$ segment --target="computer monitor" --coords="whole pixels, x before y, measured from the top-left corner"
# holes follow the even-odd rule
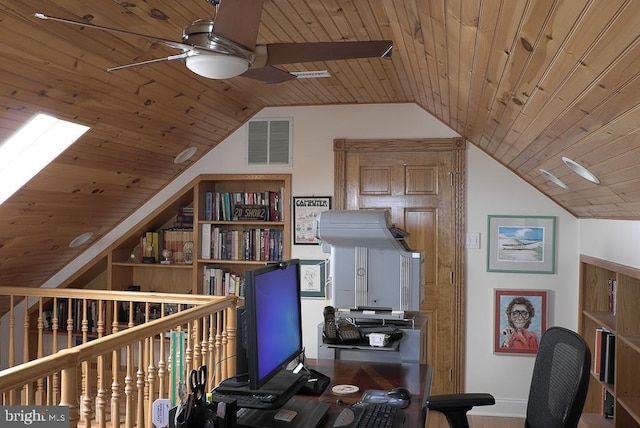
[[[303,351],[300,288],[300,279],[299,260],[294,259],[269,265],[246,272],[245,285],[245,310],[243,326],[247,340],[246,345],[247,368],[250,389],[257,390],[283,369]]]

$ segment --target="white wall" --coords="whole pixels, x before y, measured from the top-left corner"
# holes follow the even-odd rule
[[[629,220],[601,220],[585,219],[580,221],[580,253],[630,266],[640,268],[640,222]]]
[[[496,397],[498,405],[479,409],[476,413],[523,415],[533,361],[532,357],[494,356],[492,339],[493,319],[493,288],[551,289],[550,323],[576,328],[577,319],[577,288],[578,222],[555,204],[474,147],[469,147],[467,154],[467,231],[481,232],[481,249],[467,251],[467,277],[466,390],[492,392]],[[94,257],[197,175],[205,173],[292,173],[293,196],[333,195],[333,138],[446,138],[458,135],[413,104],[374,105],[273,108],[266,109],[255,116],[261,118],[293,118],[293,167],[247,167],[244,159],[245,127],[241,128],[175,180],[134,214],[75,260],[43,286],[55,287]],[[558,274],[550,275],[486,273],[486,240],[487,218],[488,214],[533,215],[552,215],[558,217]],[[304,299],[303,306],[305,344],[309,358],[316,355],[316,326],[322,319],[322,309],[326,303],[321,299]],[[326,257],[318,246],[294,246],[291,253],[294,258],[317,259]],[[2,320],[2,337],[6,337],[7,321]],[[7,361],[3,354],[0,361]],[[516,372],[521,378],[513,377]]]
[[[467,260],[466,341],[467,354],[465,387],[468,392],[491,392],[496,398],[496,406],[475,408],[472,413],[511,416],[524,416],[526,408],[526,402],[534,360],[533,356],[497,355],[493,353],[494,293],[495,288],[550,290],[548,326],[561,325],[573,329],[577,329],[578,233],[578,220],[474,146],[468,145],[467,158],[467,232],[479,232],[482,236],[480,249],[466,249]],[[556,216],[557,244],[556,248],[557,260],[556,274],[517,274],[494,272],[486,272],[488,215],[527,215]]]
[[[293,118],[293,167],[264,167],[246,166],[244,147],[246,139],[246,127],[241,128],[216,148],[204,161],[207,165],[206,173],[291,173],[293,177],[292,182],[292,196],[332,196],[334,191],[333,140],[337,138],[446,138],[458,136],[447,127],[413,104],[333,106],[294,108],[269,108],[259,113],[255,118]],[[304,341],[307,357],[314,358],[317,354],[317,336],[316,327],[322,320],[322,310],[326,303],[324,299],[304,298],[303,303]],[[292,257],[303,259],[320,259],[329,257],[321,251],[320,246],[292,245]]]

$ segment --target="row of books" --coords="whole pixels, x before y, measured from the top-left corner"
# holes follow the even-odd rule
[[[175,219],[174,226],[176,228],[193,228],[194,220],[194,209],[191,205],[187,207],[182,207],[178,209]]]
[[[140,236],[140,241],[138,249],[139,256],[139,260],[146,263],[157,263],[166,262],[178,264],[185,264],[185,244],[193,241],[193,229],[187,228],[172,228],[147,232]],[[170,251],[167,261],[163,256],[163,252],[166,249]],[[190,251],[187,246],[186,251]]]
[[[599,327],[595,329],[595,342],[594,347],[593,370],[594,375],[598,376],[600,381],[610,384],[614,384],[615,380],[614,376],[615,368],[615,346],[616,336],[605,328],[603,327]]]
[[[56,308],[51,308],[43,311],[43,324],[45,329],[53,330],[53,317],[57,317],[58,331],[67,331],[69,326],[69,319],[71,322],[71,328],[73,332],[78,332],[82,331],[83,320],[87,322],[87,333],[96,333],[100,310],[102,314],[101,318],[104,323],[107,318],[107,305],[103,303],[101,308],[98,307],[98,301],[94,300],[76,299],[72,299],[69,305],[69,299],[57,299]],[[130,302],[118,302],[117,314],[119,323],[127,325],[131,320],[137,325],[145,321],[146,317],[147,305],[149,306],[149,312],[148,314],[150,321],[161,317],[161,305],[152,303],[138,302],[133,302],[133,312],[130,316]],[[167,304],[165,304],[165,315],[169,315],[177,311],[177,304]],[[139,290],[139,287],[133,286],[127,290]]]
[[[98,302],[94,300],[72,299],[70,305],[68,299],[58,299],[56,307],[43,311],[43,325],[45,329],[51,330],[53,327],[53,318],[57,316],[58,331],[67,331],[69,326],[69,320],[71,320],[71,327],[73,331],[78,332],[82,331],[82,323],[86,313],[87,328],[89,333],[96,333],[97,329],[98,311]],[[102,320],[106,319],[106,308],[104,304],[101,309],[102,311]],[[86,310],[84,305],[86,301]]]
[[[281,260],[283,256],[283,231],[279,229],[261,228],[247,228],[240,230],[215,227],[210,224],[202,224],[201,259],[226,260],[243,260],[262,261]]]
[[[244,296],[244,279],[238,274],[225,269],[220,268],[213,266],[204,266],[203,271],[203,293],[209,295],[222,296],[231,295]]]
[[[238,213],[235,208],[240,205],[252,205],[265,207],[265,216],[258,220],[265,221],[275,221],[279,222],[284,221],[283,198],[284,189],[280,191],[248,192],[205,192],[205,221],[231,221],[238,220]]]

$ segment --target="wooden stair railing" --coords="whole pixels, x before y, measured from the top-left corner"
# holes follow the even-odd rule
[[[84,426],[140,428],[152,428],[151,415],[153,401],[159,398],[169,398],[174,404],[179,401],[179,393],[185,385],[190,369],[208,365],[209,388],[235,373],[236,311],[237,297],[226,297],[89,290],[54,290],[1,287],[0,295],[8,296],[13,303],[21,299],[21,304],[13,305],[2,321],[9,329],[6,359],[0,363],[5,369],[0,372],[0,399],[3,405],[69,405],[70,427]],[[69,308],[75,301],[73,314],[64,315],[58,312],[65,301]],[[15,364],[15,355],[20,351],[17,341],[22,337],[22,364]],[[22,336],[16,334],[16,320],[23,317]],[[45,322],[45,307],[52,307],[51,322]],[[151,311],[160,309],[159,319],[152,320]],[[167,314],[167,308],[175,309],[175,313]],[[35,359],[28,357],[34,353],[35,343]]]

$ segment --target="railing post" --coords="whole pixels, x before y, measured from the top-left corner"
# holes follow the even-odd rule
[[[60,406],[69,406],[69,428],[77,428],[79,417],[79,407],[77,399],[79,394],[77,376],[77,367],[73,366],[62,370],[61,379],[61,397]]]

